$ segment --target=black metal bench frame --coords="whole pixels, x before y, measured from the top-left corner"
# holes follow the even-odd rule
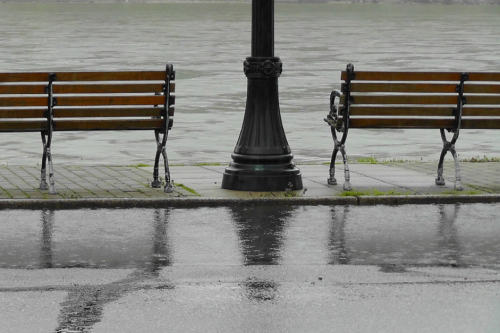
[[[334,144],[329,173],[328,184],[336,186],[335,171],[336,154],[340,151],[343,157],[345,182],[343,186],[344,190],[352,190],[347,156],[345,148],[349,128],[439,128],[443,145],[439,161],[435,183],[439,185],[445,185],[443,174],[443,164],[445,156],[448,152],[452,154],[455,166],[455,190],[462,190],[460,168],[455,146],[461,129],[500,129],[500,73],[475,72],[471,73],[429,72],[355,72],[353,64],[348,64],[346,69],[341,75],[342,80],[341,91],[333,90],[330,96],[330,112],[325,120],[330,126]],[[452,133],[453,137],[448,142],[445,131]],[[341,140],[337,136],[337,132],[342,134]]]
[[[166,64],[166,71],[102,72],[0,73],[0,132],[33,132],[40,131],[43,145],[40,190],[49,190],[49,194],[57,194],[55,183],[51,145],[54,131],[132,130],[154,130],[157,145],[153,175],[152,187],[160,188],[162,184],[159,174],[159,161],[161,154],[164,160],[165,176],[164,192],[169,193],[173,191],[166,151],[166,145],[169,130],[172,128],[175,102],[175,72],[172,64]],[[47,184],[47,160],[49,167],[49,184]],[[42,96],[47,96],[44,104]],[[73,120],[86,118],[91,120]],[[48,84],[43,87],[43,81]]]

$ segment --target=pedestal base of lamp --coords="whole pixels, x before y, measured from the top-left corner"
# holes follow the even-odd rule
[[[239,162],[232,162],[225,170],[222,181],[222,189],[245,191],[254,191],[258,192],[263,191],[267,192],[272,191],[301,190],[303,187],[300,170],[291,162],[292,156],[274,156],[265,156],[268,158],[263,160],[263,156],[239,156],[233,153],[232,158]],[[289,161],[281,164],[279,160],[284,161]],[[278,160],[278,162],[273,163],[273,160]],[[239,161],[243,159],[245,163]]]

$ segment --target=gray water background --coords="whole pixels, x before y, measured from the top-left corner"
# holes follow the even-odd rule
[[[174,128],[170,133],[167,149],[171,164],[194,164],[202,162],[229,162],[241,128],[245,108],[247,80],[242,70],[243,60],[250,55],[251,4],[122,4],[0,3],[0,71],[162,70],[167,62],[173,63],[177,73],[177,94]],[[329,127],[322,121],[328,112],[329,92],[340,85],[340,73],[350,61],[359,70],[379,70],[500,71],[500,6],[486,6],[390,4],[275,4],[275,53],[283,62],[284,70],[279,82],[280,104],[285,131],[296,163],[328,162],[333,147]],[[52,152],[55,164],[120,164],[152,163],[156,147],[152,132],[87,132],[55,133]],[[350,157],[372,156],[382,159],[438,160],[442,144],[438,130],[352,130],[347,141],[347,151]],[[39,133],[0,133],[0,164],[16,164],[33,165],[40,162],[42,147]],[[456,147],[461,158],[500,155],[500,134],[491,130],[463,130]]]

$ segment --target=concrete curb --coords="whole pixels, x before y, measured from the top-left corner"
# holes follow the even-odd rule
[[[252,198],[248,199],[234,198],[202,198],[198,197],[182,198],[152,198],[148,199],[138,198],[119,198],[59,199],[12,199],[0,200],[0,209],[71,209],[94,208],[162,208],[173,207],[186,208],[232,206],[241,204],[250,205],[372,205],[395,205],[418,204],[446,204],[469,203],[493,203],[500,202],[500,195],[496,194],[489,195],[423,195],[401,196],[383,196],[317,197],[273,198]]]

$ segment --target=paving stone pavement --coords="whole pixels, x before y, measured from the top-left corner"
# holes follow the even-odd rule
[[[334,186],[326,184],[329,166],[325,164],[315,165],[297,165],[301,171],[304,185],[304,190],[285,189],[281,192],[252,192],[224,190],[220,188],[225,165],[171,166],[171,175],[174,185],[174,193],[164,193],[163,189],[151,188],[153,167],[125,166],[89,166],[59,165],[55,167],[55,174],[57,194],[52,196],[47,190],[39,190],[40,171],[38,166],[0,166],[0,200],[17,199],[112,199],[213,198],[228,198],[247,199],[295,197],[307,198],[338,197],[345,196],[342,186],[344,174],[342,164],[336,165],[336,176],[339,184]],[[500,195],[500,162],[475,163],[465,162],[460,163],[462,182],[465,190],[459,192],[454,189],[455,168],[452,162],[445,162],[444,168],[445,186],[438,186],[433,182],[436,176],[437,162],[406,162],[402,163],[381,163],[373,164],[355,163],[349,165],[353,196],[391,196],[438,195],[457,196],[470,195]]]

